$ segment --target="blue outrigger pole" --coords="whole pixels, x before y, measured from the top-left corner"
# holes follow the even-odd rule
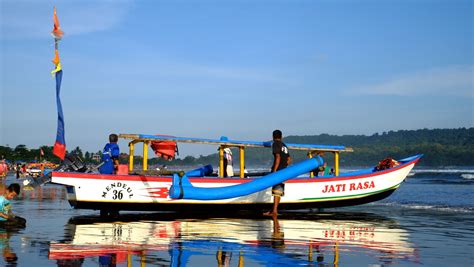
[[[174,199],[212,200],[228,199],[247,195],[261,191],[292,178],[295,178],[302,174],[307,173],[316,168],[323,165],[324,161],[320,156],[315,156],[315,157],[293,165],[284,169],[250,181],[241,184],[223,187],[206,188],[200,187],[194,187],[189,180],[186,174],[180,176],[174,173],[173,178],[172,185],[169,191],[169,196]]]

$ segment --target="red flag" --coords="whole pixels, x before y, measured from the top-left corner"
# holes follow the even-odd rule
[[[53,22],[54,22],[52,34],[56,39],[61,39],[64,34],[65,33],[61,30],[58,17],[57,18],[56,7],[54,7],[53,18]]]

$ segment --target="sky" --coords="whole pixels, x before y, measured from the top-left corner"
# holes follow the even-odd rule
[[[240,0],[236,1],[185,1],[117,0],[90,1],[0,0],[0,144],[12,147],[23,143],[31,148],[55,144],[57,118],[55,96],[55,81],[49,72],[53,69],[54,43],[51,35],[53,6],[56,6],[61,26],[65,34],[59,45],[63,74],[61,97],[64,112],[67,149],[81,147],[83,151],[99,151],[107,141],[109,133],[163,134],[188,137],[217,138],[224,136],[238,140],[270,140],[273,129],[281,129],[284,135],[349,134],[370,135],[387,131],[444,128],[474,127],[474,2],[469,0],[360,0],[311,1],[289,0],[263,1]],[[215,148],[184,147],[180,155],[197,155],[215,152]],[[126,141],[120,141],[121,149],[126,150]]]

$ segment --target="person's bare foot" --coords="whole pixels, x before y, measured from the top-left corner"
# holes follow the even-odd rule
[[[262,214],[265,216],[269,216],[273,217],[278,216],[278,213],[270,212],[266,212]]]

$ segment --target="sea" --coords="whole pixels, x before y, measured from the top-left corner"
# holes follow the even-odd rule
[[[0,266],[224,266],[461,266],[474,266],[474,168],[442,168],[425,169],[415,167],[401,187],[386,199],[373,203],[345,208],[283,212],[278,218],[269,218],[254,214],[215,214],[147,213],[125,212],[115,219],[101,219],[98,211],[72,209],[67,201],[65,188],[57,185],[48,184],[33,190],[24,190],[18,198],[12,201],[14,212],[27,220],[26,227],[0,227],[0,242],[2,255]],[[12,175],[3,180],[6,185],[17,181]]]

